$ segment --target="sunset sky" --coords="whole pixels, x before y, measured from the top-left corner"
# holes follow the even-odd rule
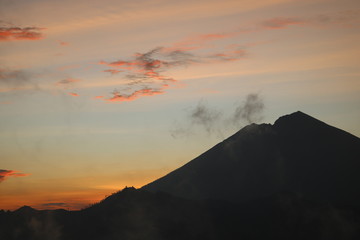
[[[64,208],[79,209],[127,186],[140,187],[179,167],[240,129],[251,121],[273,123],[279,116],[299,110],[360,137],[360,0],[181,0],[138,0],[134,1],[116,0],[0,0],[0,209],[15,209],[27,204],[40,209]],[[253,99],[258,105],[253,119],[239,118],[233,121],[237,109]]]

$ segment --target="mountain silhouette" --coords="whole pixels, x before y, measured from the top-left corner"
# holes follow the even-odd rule
[[[131,187],[122,190],[89,207],[79,211],[53,210],[39,210],[31,209],[26,206],[12,212],[0,211],[0,239],[9,240],[83,240],[116,240],[120,239],[129,240],[163,240],[172,239],[177,240],[188,239],[193,240],[210,239],[216,239],[214,234],[212,216],[206,205],[200,202],[178,198],[165,193],[152,193],[147,191],[135,189]]]
[[[0,211],[0,239],[13,240],[119,240],[183,240],[261,239],[294,240],[351,240],[360,239],[360,207],[359,190],[360,177],[358,173],[360,157],[360,142],[359,138],[322,122],[301,112],[297,112],[279,118],[274,124],[252,124],[245,127],[238,132],[180,168],[157,180],[139,189],[128,187],[80,211],[52,210],[38,210],[25,206],[13,211]]]
[[[245,202],[283,192],[291,192],[310,200],[349,205],[360,205],[360,197],[358,184],[360,183],[360,139],[346,132],[326,124],[300,111],[281,117],[273,124],[252,124],[245,127],[232,136],[212,148],[178,169],[159,179],[143,187],[142,189],[154,192],[162,191],[177,196],[190,199],[218,199],[236,202]]]

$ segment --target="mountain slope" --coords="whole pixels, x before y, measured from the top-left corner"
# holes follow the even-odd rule
[[[157,180],[143,187],[143,189],[154,192],[161,191],[170,193],[176,196],[192,199],[218,199],[243,202],[272,195],[281,192],[293,192],[312,200],[341,204],[360,205],[360,198],[357,193],[357,186],[360,181],[360,176],[357,172],[360,168],[360,139],[346,132],[328,125],[312,117],[301,112],[295,113],[281,117],[273,124],[252,124],[245,127],[235,134],[180,168]]]

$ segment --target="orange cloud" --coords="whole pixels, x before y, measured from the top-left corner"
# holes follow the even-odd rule
[[[138,53],[134,54],[134,58],[128,61],[120,60],[112,62],[100,61],[99,64],[108,65],[106,66],[118,68],[114,69],[103,70],[106,72],[117,73],[125,71],[129,73],[126,77],[134,82],[131,84],[138,83],[145,83],[143,82],[151,83],[159,81],[162,83],[167,82],[174,82],[174,79],[163,75],[160,73],[172,67],[182,65],[190,62],[192,55],[180,52],[181,51],[165,52],[163,50],[160,46],[159,48],[155,48],[145,53]],[[117,69],[122,69],[121,71]]]
[[[29,174],[22,173],[12,170],[8,170],[0,169],[0,182],[1,182],[8,178],[9,177],[19,177],[28,176]]]
[[[165,48],[164,47],[164,51],[168,51],[169,52],[178,50],[185,51],[189,51],[197,49],[204,48],[205,47],[207,42],[209,42],[226,38],[229,38],[234,36],[238,34],[235,32],[231,32],[233,33],[219,33],[203,34],[187,38],[181,41],[174,43],[171,47]]]
[[[127,60],[107,61],[100,61],[99,64],[105,65],[111,68],[103,71],[113,74],[117,74],[121,72],[126,79],[131,81],[123,87],[126,92],[133,91],[128,95],[124,95],[114,90],[113,97],[108,101],[130,101],[138,98],[142,96],[154,95],[152,91],[144,90],[143,85],[150,89],[159,89],[155,86],[160,84],[162,87],[178,82],[173,78],[165,75],[164,73],[172,68],[197,64],[216,64],[240,60],[248,54],[244,47],[256,46],[260,42],[240,46],[236,44],[225,47],[219,51],[208,54],[200,54],[194,50],[214,47],[210,43],[224,39],[231,38],[242,34],[277,29],[284,29],[290,26],[308,25],[314,23],[323,23],[335,18],[331,16],[321,17],[314,18],[276,17],[265,20],[248,28],[240,28],[235,31],[231,31],[226,33],[216,33],[202,34],[189,37],[165,47],[158,47],[144,53],[135,53],[132,58]],[[345,20],[347,21],[354,19],[356,14],[353,14]],[[336,19],[342,20],[346,17],[342,15]],[[161,91],[153,91],[158,94],[164,92],[161,87]],[[138,90],[140,85],[143,90]]]
[[[75,97],[78,97],[79,95],[79,94],[71,92],[68,94]]]
[[[22,28],[18,27],[0,27],[0,41],[4,41],[23,40],[38,40],[43,38],[43,33],[39,32],[45,28],[29,27]]]
[[[225,50],[221,52],[207,55],[202,55],[196,54],[190,51],[194,46],[209,41],[226,38],[235,35],[233,34],[204,34],[192,38],[186,43],[180,47],[175,45],[172,47],[158,47],[144,53],[135,53],[130,60],[120,60],[109,62],[105,61],[101,61],[98,63],[115,69],[104,70],[104,72],[118,73],[123,72],[125,73],[124,77],[131,81],[124,88],[125,92],[133,91],[129,95],[121,94],[116,89],[113,93],[113,97],[105,100],[109,101],[131,101],[143,96],[150,96],[164,93],[164,88],[176,83],[177,83],[177,80],[171,77],[164,75],[163,73],[170,69],[178,67],[201,63],[202,64],[215,63],[238,60],[245,55],[245,51],[238,46],[230,46]],[[142,86],[140,90],[139,89],[138,85]]]
[[[290,18],[278,17],[276,18],[269,19],[267,20],[262,22],[262,26],[266,28],[267,29],[281,29],[285,28],[290,25],[300,25],[305,23],[305,21],[297,18]]]
[[[209,55],[209,58],[214,58],[212,59],[216,62],[221,61],[219,62],[228,61],[236,61],[242,58],[246,55],[246,51],[243,49],[236,47],[230,47],[235,49],[232,49],[222,52]]]
[[[113,102],[117,102],[132,101],[140,97],[145,96],[151,96],[164,93],[161,89],[157,89],[145,88],[136,91],[128,95],[120,94],[120,92],[115,90],[112,94],[114,96],[109,99],[105,99],[108,101]]]
[[[62,46],[66,46],[70,45],[70,43],[62,41],[59,41],[59,44]]]

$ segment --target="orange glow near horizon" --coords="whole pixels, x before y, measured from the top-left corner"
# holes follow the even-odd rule
[[[38,182],[32,182],[33,180],[28,179],[34,185],[41,188],[33,188],[31,193],[26,191],[21,193],[10,191],[9,194],[4,194],[0,195],[0,209],[9,210],[13,211],[25,205],[41,210],[50,209],[56,209],[79,210],[99,202],[105,198],[127,187],[132,187],[139,188],[168,173],[170,169],[165,168],[157,169],[130,171],[121,173],[122,176],[121,180],[117,175],[111,176],[106,175],[105,177],[97,176],[96,178],[92,177],[82,177],[70,179],[65,178],[63,179],[43,181],[42,186],[38,186]],[[10,175],[18,177],[28,175],[15,171],[7,172],[6,175]],[[11,182],[13,179],[9,179],[0,184],[10,184],[7,186],[16,186],[16,181]],[[2,174],[5,175],[5,169]],[[62,187],[66,185],[71,187]]]
[[[229,124],[222,129],[223,122],[210,122],[217,130],[210,134],[191,119],[191,112],[201,101],[227,115],[235,102],[241,101],[248,93],[261,93],[265,103],[263,123],[271,123],[280,116],[300,110],[360,137],[360,96],[359,71],[360,12],[358,0],[299,1],[287,0],[252,1],[216,0],[180,1],[169,0],[149,1],[110,1],[106,3],[97,0],[67,1],[43,0],[25,1],[6,1],[0,20],[0,164],[0,189],[0,209],[15,209],[25,205],[41,209],[62,208],[76,210],[90,205],[127,186],[141,187],[196,157],[224,139],[236,127]],[[175,127],[181,130],[191,129],[182,137],[174,138],[172,131]]]

